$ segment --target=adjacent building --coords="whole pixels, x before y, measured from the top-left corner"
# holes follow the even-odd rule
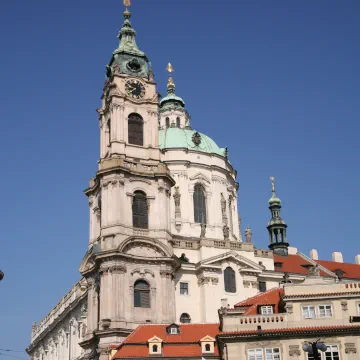
[[[320,275],[319,267],[315,266],[304,282],[297,284],[287,283],[280,287],[272,289],[259,295],[236,304],[234,308],[223,308],[219,310],[220,326],[220,332],[217,338],[221,358],[225,360],[239,359],[256,360],[304,359],[313,360],[313,354],[303,352],[303,345],[321,340],[326,344],[327,350],[321,354],[323,360],[354,360],[359,358],[360,344],[360,282],[333,282],[324,280]]]

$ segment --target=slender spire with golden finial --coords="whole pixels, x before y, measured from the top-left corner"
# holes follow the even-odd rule
[[[172,73],[174,72],[174,69],[171,63],[168,63],[166,70],[169,72],[169,77],[167,86],[168,92],[168,94],[173,93],[175,93],[175,84],[172,77]]]
[[[132,6],[131,5],[131,0],[123,0],[123,3],[126,8],[125,12],[124,13],[124,17],[127,19],[131,17],[131,14],[129,10],[128,11],[128,7]]]

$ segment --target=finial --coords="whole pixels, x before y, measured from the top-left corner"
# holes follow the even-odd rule
[[[124,15],[125,19],[129,19],[131,15],[130,11],[128,9],[129,6],[131,6],[131,0],[123,0],[123,3],[126,8],[125,13],[124,11]]]
[[[270,179],[272,183],[272,192],[275,192],[275,179],[272,175],[270,178]]]
[[[172,73],[174,72],[174,69],[171,63],[168,63],[166,70],[169,72],[169,77],[167,86],[168,90],[168,93],[174,93],[175,91],[175,84],[172,77]]]
[[[171,63],[168,63],[166,70],[170,73],[170,77],[173,71],[174,73],[174,69]]]

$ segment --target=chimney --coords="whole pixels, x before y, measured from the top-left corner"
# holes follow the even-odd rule
[[[355,256],[355,264],[360,265],[360,254],[359,254]]]
[[[298,249],[294,247],[288,247],[288,254],[291,255],[296,255],[298,253]]]
[[[343,256],[341,252],[333,252],[332,255],[332,261],[334,262],[343,263]]]
[[[310,252],[310,258],[313,260],[318,260],[318,253],[316,249],[312,249]]]

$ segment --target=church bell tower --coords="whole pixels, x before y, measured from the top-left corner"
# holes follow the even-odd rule
[[[88,250],[80,266],[80,272],[87,279],[88,289],[87,327],[85,339],[81,344],[91,359],[99,356],[103,359],[107,359],[106,349],[110,343],[118,343],[140,323],[170,323],[175,321],[174,273],[180,265],[172,250],[170,228],[170,198],[171,188],[175,183],[166,165],[160,161],[160,154],[158,136],[158,120],[159,98],[151,67],[146,54],[139,49],[136,43],[136,33],[130,21],[131,15],[129,10],[130,0],[125,0],[124,22],[119,33],[119,46],[113,53],[106,69],[106,79],[103,91],[101,108],[97,110],[99,116],[100,132],[100,157],[98,170],[85,192],[89,199],[90,215],[90,236]]]

